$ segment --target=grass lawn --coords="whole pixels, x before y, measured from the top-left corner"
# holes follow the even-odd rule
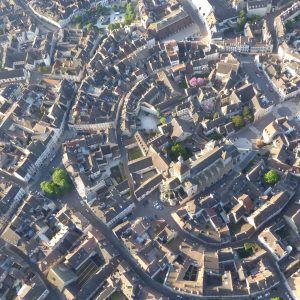
[[[129,161],[132,160],[134,160],[142,157],[143,155],[141,151],[137,146],[136,148],[130,149],[128,151]]]

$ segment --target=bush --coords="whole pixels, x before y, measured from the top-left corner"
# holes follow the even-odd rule
[[[274,170],[272,170],[268,171],[264,176],[264,179],[267,184],[272,185],[273,185],[279,181],[279,177],[280,179],[278,172]]]

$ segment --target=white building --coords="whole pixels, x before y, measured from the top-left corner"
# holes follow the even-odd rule
[[[272,6],[272,0],[248,0],[247,5],[247,14],[248,16],[257,15],[261,17],[262,17],[271,12]]]

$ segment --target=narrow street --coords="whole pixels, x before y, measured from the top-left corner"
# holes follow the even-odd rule
[[[3,242],[5,244],[2,250],[8,255],[14,256],[29,266],[34,273],[38,275],[41,280],[45,285],[49,291],[49,294],[46,299],[48,300],[52,300],[63,299],[63,298],[57,289],[56,289],[50,284],[46,278],[46,277],[40,270],[37,265],[30,260],[26,255],[15,246],[11,244]]]
[[[35,15],[29,7],[27,0],[15,0],[16,3],[28,14],[36,21],[43,33],[50,32],[52,31],[53,32],[57,31],[59,28],[53,24],[42,19]]]
[[[135,188],[133,179],[128,166],[128,158],[121,127],[121,115],[124,104],[124,97],[118,105],[115,122],[116,134],[116,138],[126,178],[130,189],[131,199],[136,205],[136,209],[133,213],[134,218],[148,216],[156,216],[165,220],[173,228],[177,231],[182,238],[187,240],[194,244],[207,250],[215,252],[225,247],[243,247],[245,242],[257,242],[258,236],[266,227],[274,223],[275,216],[249,236],[242,240],[219,243],[213,243],[209,241],[193,235],[181,228],[173,218],[171,214],[180,207],[168,207],[164,206],[160,211],[153,206],[158,197],[155,193],[147,198],[149,204],[144,205],[136,199],[134,192]],[[144,285],[171,299],[249,299],[253,296],[264,295],[264,291],[258,293],[254,295],[224,296],[205,296],[189,294],[185,295],[162,284],[151,278],[137,262],[129,251],[124,245],[123,241],[117,238],[111,229],[95,215],[89,205],[81,199],[75,188],[70,193],[56,200],[61,206],[66,204],[69,208],[82,214],[96,230],[102,233],[108,243],[112,245],[118,254],[140,278]],[[280,103],[280,98],[269,83],[266,77],[256,66],[252,56],[247,56],[238,55],[238,58],[241,63],[244,70],[248,77],[249,82],[256,85],[259,89],[273,105],[268,113],[261,119],[233,134],[232,138],[244,138],[252,142],[260,136],[264,127],[279,115],[279,111],[275,106]],[[75,137],[76,133],[66,127],[64,134],[59,141],[56,148],[53,150],[52,157],[43,164],[28,184],[21,182],[13,176],[9,174],[1,172],[1,174],[5,179],[21,186],[29,193],[40,193],[40,186],[41,182],[50,178],[52,169],[56,167],[63,167],[62,161],[63,155],[63,143],[69,139]],[[5,243],[3,249],[7,253],[19,258],[27,264],[41,279],[50,291],[49,300],[63,298],[61,294],[48,282],[46,276],[40,270],[37,264],[33,262],[21,251],[14,245]],[[42,32],[55,32],[59,28],[39,17],[30,9],[26,0],[15,0],[18,5],[35,20],[40,27]],[[201,19],[198,14],[187,0],[182,0],[183,7],[193,20],[199,27],[201,38],[208,39],[208,33],[204,23]],[[274,47],[273,51],[277,51],[276,35],[274,25],[274,18],[282,11],[277,11],[268,15],[266,20],[269,26],[274,43]],[[267,254],[271,264],[281,281],[285,283],[286,279],[280,269],[271,256]],[[291,203],[299,199],[300,193],[300,187],[299,185],[295,195],[290,201]],[[216,184],[228,184],[230,178],[224,178]],[[289,203],[281,214],[289,207]],[[70,107],[67,113],[70,114]],[[216,186],[211,187],[212,191]],[[3,223],[7,224],[8,220]]]
[[[97,229],[104,235],[107,240],[117,251],[122,259],[123,259],[129,264],[132,269],[141,279],[147,286],[167,297],[171,299],[182,299],[181,295],[161,284],[156,281],[148,276],[141,266],[139,266],[128,250],[127,250],[123,244],[104,223],[97,218],[87,204],[81,204],[80,201],[81,200],[76,191],[74,191],[71,195],[67,195],[61,199],[62,203],[66,203],[69,207],[75,210],[80,212],[90,223],[93,227]],[[184,295],[184,299],[205,299],[221,299],[217,296],[213,297],[211,296]],[[249,295],[240,295],[239,297],[233,296],[224,296],[221,298],[228,299],[249,299]],[[199,243],[199,241],[195,239],[193,242]],[[190,239],[190,234],[185,236]]]

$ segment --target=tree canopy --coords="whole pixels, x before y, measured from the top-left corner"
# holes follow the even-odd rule
[[[244,106],[243,108],[243,112],[242,113],[243,117],[249,120],[249,121],[253,121],[254,117],[253,118],[253,114],[248,106]]]
[[[132,3],[127,3],[126,7],[125,18],[125,23],[126,25],[130,25],[135,19],[135,14],[134,9]]]
[[[167,122],[167,121],[166,117],[161,117],[160,120],[161,124],[166,124]]]
[[[92,23],[88,23],[86,27],[87,29],[87,31],[91,31],[93,27],[93,24]]]
[[[112,30],[121,28],[122,26],[122,24],[120,23],[112,23],[108,25],[108,29],[112,31]]]
[[[169,154],[172,161],[177,161],[178,157],[181,156],[182,156],[184,160],[188,159],[190,157],[190,153],[189,150],[180,143],[175,143],[175,144],[171,146],[170,152]]]
[[[242,128],[244,125],[244,118],[242,117],[243,116],[237,115],[233,117],[232,116],[232,121],[236,129],[237,128]]]
[[[246,25],[247,20],[247,16],[245,11],[243,10],[241,10],[239,14],[238,23],[238,28],[239,30],[243,30],[244,28],[245,23]]]
[[[269,171],[264,175],[264,179],[267,184],[272,185],[273,185],[278,182],[280,177],[279,178],[279,174],[273,169]]]
[[[52,177],[50,181],[43,181],[40,185],[41,188],[43,192],[49,196],[55,197],[60,196],[65,194],[71,190],[71,182],[69,177],[67,173],[63,169],[57,168],[56,168],[52,174]]]
[[[291,19],[287,21],[285,25],[286,31],[288,32],[292,32],[293,30],[293,29],[295,22],[295,21]]]

